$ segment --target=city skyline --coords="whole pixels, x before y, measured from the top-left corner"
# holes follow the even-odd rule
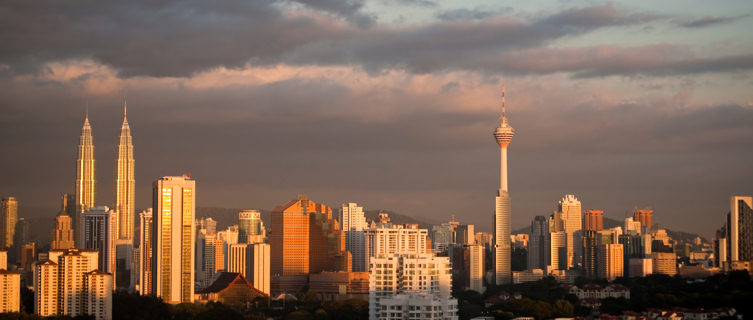
[[[369,2],[344,11],[295,3],[236,7],[235,13],[219,9],[216,13],[231,20],[238,13],[281,25],[271,34],[292,41],[263,53],[257,47],[221,42],[207,47],[227,49],[212,53],[198,49],[165,62],[160,55],[134,51],[144,42],[116,32],[112,38],[121,41],[80,42],[74,51],[67,43],[51,42],[43,51],[45,58],[30,59],[28,43],[13,40],[0,57],[4,119],[0,119],[0,136],[7,137],[7,153],[21,155],[0,160],[2,167],[15,168],[0,175],[0,195],[19,198],[21,218],[26,205],[56,208],[56,200],[63,192],[73,192],[75,145],[87,101],[96,147],[97,205],[114,205],[112,182],[122,99],[128,96],[134,144],[138,146],[139,169],[136,173],[136,209],[149,207],[149,183],[166,174],[189,172],[201,179],[203,192],[196,205],[268,210],[301,192],[332,206],[345,202],[357,202],[367,210],[384,209],[436,222],[456,215],[486,231],[492,208],[487,191],[495,189],[495,150],[488,142],[488,128],[495,126],[499,85],[505,83],[518,134],[509,155],[513,229],[526,226],[536,215],[548,215],[563,194],[573,194],[583,201],[583,209],[603,209],[605,217],[616,219],[629,215],[634,206],[654,208],[656,224],[711,237],[726,211],[730,194],[751,194],[749,163],[753,131],[753,95],[750,91],[753,43],[744,34],[753,21],[750,3],[728,3],[718,6],[700,2],[681,6],[643,2],[596,5],[583,2],[518,4],[483,2],[473,7],[450,1],[425,7],[399,4],[412,15],[401,18],[397,9]],[[51,12],[7,3],[6,8],[29,21],[48,18]],[[153,15],[131,15],[148,9],[133,3],[118,21],[158,24]],[[226,30],[226,22],[211,22],[196,41],[204,44]],[[311,24],[308,41],[290,37],[295,21]],[[90,21],[90,12],[72,12],[59,21],[73,25]],[[227,34],[232,39],[264,40],[264,34]],[[408,46],[395,40],[400,34],[422,40]],[[85,27],[74,32],[62,25],[74,38],[91,36]],[[171,27],[165,31],[180,41],[187,34]],[[321,44],[331,43],[347,55],[333,54]],[[7,39],[18,22],[13,20],[0,36]],[[175,10],[177,5],[167,2],[160,10]],[[198,11],[195,21],[205,21],[206,14]],[[29,40],[43,36],[26,30]]]

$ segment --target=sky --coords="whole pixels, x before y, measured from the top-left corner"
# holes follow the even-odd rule
[[[197,182],[197,205],[268,210],[306,192],[312,200],[336,207],[345,202],[356,202],[367,210],[385,209],[438,223],[454,217],[489,232],[499,175],[499,150],[491,133],[499,122],[502,84],[506,87],[508,121],[517,132],[509,148],[509,182],[513,228],[528,226],[535,215],[550,215],[565,194],[576,194],[585,209],[602,209],[608,217],[622,220],[636,207],[655,209],[654,219],[660,226],[710,236],[722,225],[732,195],[753,195],[753,2],[683,0],[610,2],[590,1],[311,0],[127,1],[9,1],[0,2],[0,197],[15,196],[23,206],[56,208],[62,192],[73,192],[78,140],[87,107],[93,132],[97,165],[97,204],[114,202],[114,162],[125,100],[134,143],[137,208],[150,207],[152,181],[162,176],[191,173]]]

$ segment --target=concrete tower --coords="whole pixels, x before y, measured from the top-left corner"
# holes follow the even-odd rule
[[[75,238],[78,242],[82,238],[81,234],[83,226],[82,223],[82,214],[95,206],[96,192],[95,169],[94,144],[93,146],[92,130],[88,118],[88,112],[87,112],[81,134],[78,149],[76,188],[76,213],[73,218]]]
[[[132,139],[129,125],[127,121],[127,110],[124,104],[124,117],[119,140],[118,153],[116,163],[116,182],[115,209],[117,213],[118,221],[118,229],[117,236],[119,240],[125,240],[132,241],[134,236],[134,218],[135,214],[134,203],[135,188],[133,148]]]
[[[514,129],[508,124],[506,116],[505,95],[504,85],[502,91],[502,113],[499,125],[494,132],[494,136],[500,148],[501,155],[500,160],[500,186],[495,201],[494,229],[495,279],[495,284],[506,284],[511,282],[511,266],[510,261],[511,257],[510,230],[510,199],[508,185],[507,162],[507,148],[514,135]]]

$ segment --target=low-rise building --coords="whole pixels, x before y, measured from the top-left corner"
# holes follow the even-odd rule
[[[203,289],[196,294],[196,299],[200,302],[204,302],[215,301],[230,305],[243,305],[247,303],[252,302],[259,297],[267,296],[266,294],[255,288],[240,273],[220,272],[212,284],[206,288]]]
[[[309,276],[309,290],[316,293],[321,301],[340,301],[350,299],[360,299],[368,302],[369,294],[369,272],[347,272],[341,271],[339,272],[324,272],[317,274],[313,274]]]

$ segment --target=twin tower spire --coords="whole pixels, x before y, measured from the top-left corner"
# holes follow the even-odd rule
[[[132,240],[134,235],[134,224],[135,204],[134,200],[135,190],[133,146],[130,128],[127,119],[127,107],[124,103],[124,116],[120,134],[116,163],[115,190],[115,204],[114,208],[117,214],[118,229],[117,238],[121,240]],[[91,127],[87,111],[82,129],[78,150],[76,186],[76,201],[77,207],[76,216],[72,217],[75,228],[75,237],[79,243],[83,229],[83,213],[95,206],[96,200],[96,181],[94,147]]]

